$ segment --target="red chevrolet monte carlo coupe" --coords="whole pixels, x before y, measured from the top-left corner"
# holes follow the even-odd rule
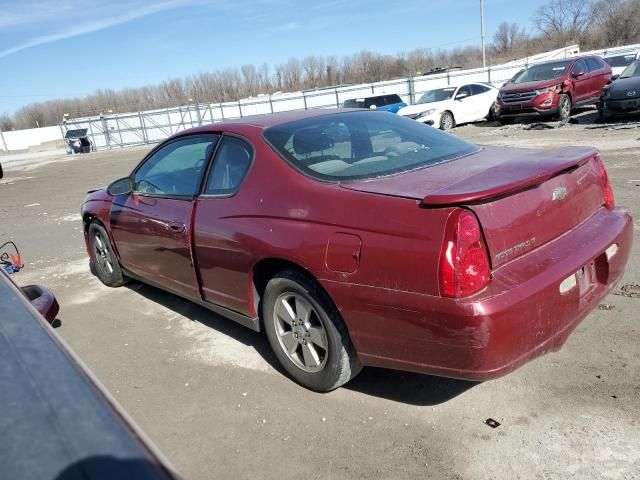
[[[364,364],[466,379],[483,380],[506,374],[534,357],[560,348],[570,333],[621,277],[629,258],[632,241],[632,219],[625,209],[615,208],[612,189],[596,150],[580,147],[544,151],[478,146],[414,121],[385,112],[324,110],[249,118],[179,132],[152,150],[130,175],[88,195],[82,208],[88,250],[95,273],[107,286],[119,286],[131,277],[180,295],[255,330],[264,332],[279,361],[293,379],[312,390],[329,391],[352,379]]]

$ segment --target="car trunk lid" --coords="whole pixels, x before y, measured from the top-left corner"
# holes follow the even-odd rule
[[[372,180],[344,183],[343,187],[353,190],[415,199],[422,208],[436,208],[463,206],[473,211],[480,221],[494,268],[562,235],[587,218],[603,204],[603,187],[597,166],[593,160],[597,153],[595,149],[584,147],[571,147],[542,151],[496,147],[486,147],[481,151],[472,155],[431,167]]]

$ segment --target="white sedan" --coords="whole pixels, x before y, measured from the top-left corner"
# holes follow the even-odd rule
[[[487,118],[492,119],[495,109],[495,103],[499,89],[489,84],[481,83],[471,83],[456,87],[447,87],[428,91],[424,93],[416,104],[399,109],[398,114],[414,119],[420,122],[438,127],[443,130],[448,130],[459,124],[483,120]]]

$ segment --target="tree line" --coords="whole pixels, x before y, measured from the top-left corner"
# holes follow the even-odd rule
[[[258,66],[250,64],[219,71],[201,73],[167,80],[155,85],[117,90],[101,89],[90,95],[81,98],[59,99],[28,104],[11,115],[0,115],[0,130],[29,128],[59,124],[66,113],[71,117],[95,115],[110,112],[130,112],[171,107],[193,103],[212,103],[232,101],[261,94],[314,89],[335,85],[367,83],[418,75],[439,67],[451,67],[474,68],[482,65],[482,52],[477,45],[447,49],[420,48],[406,53],[387,55],[366,51],[343,57],[329,56],[310,56],[301,59],[293,58],[273,66],[264,63]],[[576,43],[584,50],[640,43],[640,0],[551,0],[536,11],[532,18],[533,30],[530,34],[517,23],[504,22],[499,25],[487,49],[488,60],[492,65]]]

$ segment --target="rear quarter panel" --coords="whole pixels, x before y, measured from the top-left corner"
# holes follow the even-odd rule
[[[306,177],[291,167],[257,136],[247,135],[256,148],[256,160],[237,194],[232,198],[200,200],[197,205],[194,227],[195,256],[202,276],[211,279],[215,289],[226,291],[231,306],[245,302],[245,313],[251,313],[251,277],[253,266],[262,259],[277,258],[288,260],[307,270],[322,283],[326,281],[373,286],[393,290],[438,294],[437,267],[443,232],[443,226],[450,211],[448,208],[433,210],[420,208],[416,200],[347,190],[337,184],[320,182]],[[334,233],[347,233],[359,237],[362,243],[358,268],[352,273],[334,271],[327,266],[326,257],[328,241]]]

